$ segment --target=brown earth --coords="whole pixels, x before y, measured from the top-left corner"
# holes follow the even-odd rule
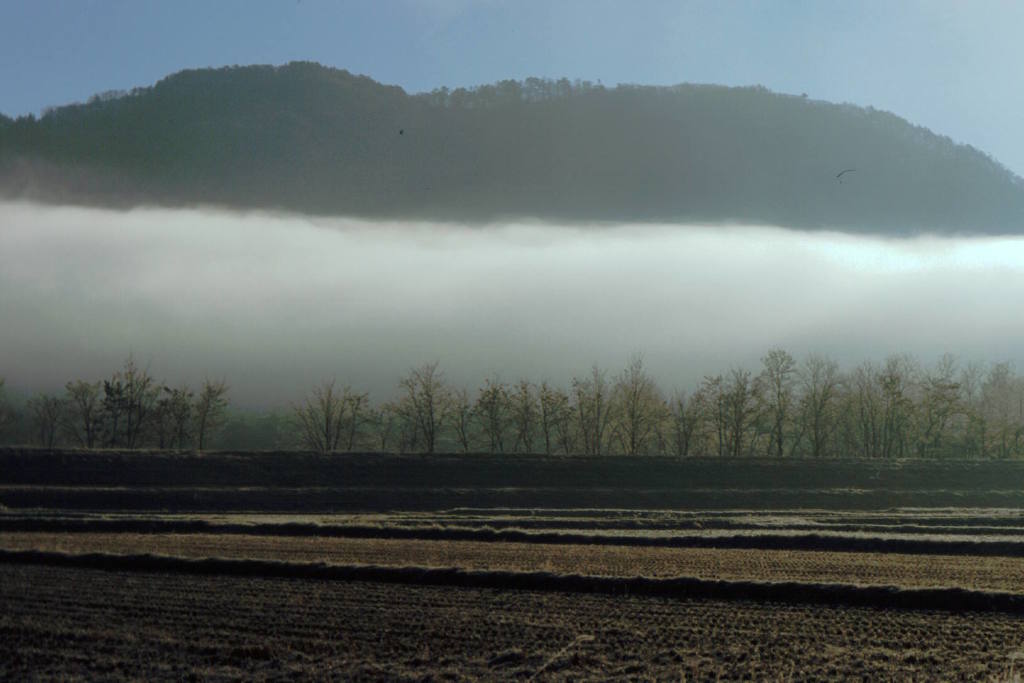
[[[183,576],[27,566],[1,566],[0,577],[0,679],[175,679],[496,680],[674,680],[939,679],[946,680],[1007,678],[1024,642],[1024,620],[1006,615],[795,606],[769,603],[728,602],[394,585],[355,582]]]
[[[120,554],[148,553],[187,557],[213,557],[395,566],[429,566],[487,570],[542,571],[563,574],[664,577],[685,576],[710,579],[887,585],[906,587],[955,587],[979,590],[1024,592],[1024,558],[904,555],[891,553],[869,553],[683,548],[664,548],[476,542],[193,534],[164,534],[40,533],[0,532],[0,548],[11,550],[39,550],[78,553],[98,552]]]

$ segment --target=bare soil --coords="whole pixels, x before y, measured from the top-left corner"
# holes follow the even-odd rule
[[[987,680],[1010,677],[1024,641],[1024,620],[1007,615],[796,606],[770,603],[728,602],[394,585],[359,582],[185,576],[29,566],[2,566],[0,576],[0,680],[62,679],[119,680],[143,679],[492,680],[769,680]]]
[[[901,555],[892,553],[865,553],[685,548],[663,548],[480,542],[192,534],[160,534],[34,533],[0,532],[0,548],[15,550],[39,550],[81,553],[98,552],[120,554],[147,553],[197,558],[208,557],[401,566],[455,567],[478,570],[546,571],[561,574],[664,577],[687,576],[709,579],[886,585],[905,587],[948,587],[1009,592],[1024,592],[1024,558]]]

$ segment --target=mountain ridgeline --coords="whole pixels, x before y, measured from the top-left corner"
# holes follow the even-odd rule
[[[146,88],[94,96],[88,103],[53,108],[40,117],[0,118],[0,192],[1,196],[111,206],[211,204],[244,209],[275,209],[330,215],[468,221],[535,218],[560,221],[738,222],[891,234],[1024,232],[1024,181],[986,155],[883,111],[774,93],[760,87],[603,85],[537,79],[412,95],[400,88],[311,63],[182,71]]]

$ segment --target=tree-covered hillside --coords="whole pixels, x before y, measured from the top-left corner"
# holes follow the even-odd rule
[[[235,207],[284,209],[314,213],[481,221],[509,217],[586,221],[735,221],[898,234],[920,232],[1024,232],[1024,182],[986,155],[882,111],[773,93],[761,87],[733,88],[703,85],[606,87],[589,83],[535,79],[417,95],[342,71],[308,63],[183,71],[146,88],[96,96],[87,103],[52,109],[39,118],[0,119],[0,194],[107,205],[211,203]]]

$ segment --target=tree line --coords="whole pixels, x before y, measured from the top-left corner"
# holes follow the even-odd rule
[[[867,361],[846,372],[827,356],[813,354],[800,361],[782,348],[768,350],[756,371],[740,367],[706,377],[690,391],[663,391],[638,354],[620,371],[612,374],[596,365],[564,386],[524,379],[509,383],[492,376],[474,391],[449,384],[437,362],[421,365],[400,378],[394,399],[374,404],[369,394],[333,380],[321,383],[285,414],[266,417],[260,442],[246,441],[247,448],[296,448],[323,453],[362,451],[434,454],[438,452],[750,457],[971,458],[1015,458],[1024,456],[1024,381],[1009,363],[961,365],[948,354],[927,368],[909,355],[893,355],[881,362]],[[243,431],[247,417],[229,416],[226,383],[206,380],[199,390],[162,385],[130,357],[108,380],[68,382],[63,395],[38,394],[27,402],[21,419],[30,425],[33,442],[45,447],[205,449],[221,429]],[[12,408],[0,401],[0,430],[12,423]],[[231,439],[221,439],[217,447],[231,447]]]
[[[59,446],[124,449],[152,448],[171,449],[205,449],[210,438],[224,423],[228,404],[226,383],[222,380],[205,380],[197,393],[186,385],[171,387],[156,381],[153,375],[131,356],[109,378],[93,382],[80,379],[66,383],[63,394],[41,393],[31,397],[26,403],[22,414],[18,415],[7,402],[0,400],[0,433],[18,419],[34,444],[50,449]],[[4,382],[0,378],[0,391]]]

